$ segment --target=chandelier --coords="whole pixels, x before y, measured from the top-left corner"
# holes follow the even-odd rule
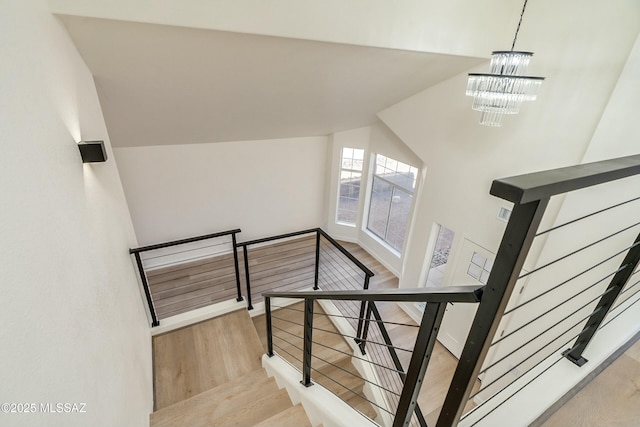
[[[536,77],[524,75],[533,53],[524,51],[514,51],[515,44],[522,21],[527,2],[525,0],[512,45],[511,50],[507,51],[493,51],[491,60],[489,73],[469,73],[466,95],[474,97],[472,108],[481,112],[480,124],[494,127],[501,126],[503,114],[517,114],[523,102],[535,100],[538,90],[545,77]]]

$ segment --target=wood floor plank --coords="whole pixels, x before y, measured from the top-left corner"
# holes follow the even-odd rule
[[[161,409],[151,414],[150,420],[152,427],[165,427],[193,425],[223,416],[234,410],[239,410],[249,394],[258,390],[263,393],[277,391],[277,387],[274,379],[268,377],[264,369],[260,369],[213,388],[187,399]]]
[[[221,417],[215,419],[208,425],[230,427],[241,427],[252,426],[273,416],[291,407],[292,403],[285,389],[281,389],[276,392],[262,395],[253,400],[245,400],[244,404],[241,411]],[[195,427],[201,427],[196,425]]]
[[[308,418],[306,413],[301,405],[298,404],[281,412],[255,425],[254,427],[312,427],[312,425]]]
[[[188,327],[153,337],[154,360],[155,398],[156,410],[185,399],[260,368],[263,351],[261,344],[250,318],[246,310],[240,310]]]
[[[199,366],[198,361],[192,357],[183,357],[183,355],[195,354],[196,346],[191,328],[178,331],[172,336],[170,340],[159,337],[153,339],[154,367],[154,387],[155,397],[154,402],[156,410],[192,396],[204,390],[200,385],[198,374]]]
[[[640,425],[640,362],[628,354],[623,354],[596,377],[544,423],[542,427],[586,427],[590,426],[607,427],[626,427]],[[631,353],[636,354],[635,348]]]

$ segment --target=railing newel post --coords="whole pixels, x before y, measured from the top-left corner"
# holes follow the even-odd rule
[[[366,349],[366,341],[368,336],[370,321],[372,313],[372,307],[373,301],[368,302],[363,302],[366,306],[365,316],[365,320],[363,328],[362,333],[358,341],[358,345],[363,356],[366,354],[365,347]]]
[[[321,236],[319,228],[316,232],[315,261],[315,268],[314,285],[313,289],[318,291],[319,287],[319,272],[320,250],[320,246]]]
[[[311,381],[312,350],[312,335],[313,327],[314,305],[314,300],[309,298],[305,298],[304,325],[303,362],[302,379],[301,383],[306,387],[313,385]]]
[[[357,328],[356,336],[361,339],[364,326],[364,321],[366,309],[366,303],[364,300],[361,304]],[[365,272],[365,277],[363,285],[363,289],[366,290],[369,288],[370,278],[371,276]],[[361,348],[362,352],[364,350]]]
[[[241,284],[239,266],[237,247],[237,242],[235,230],[232,234],[232,243],[233,249],[234,265],[236,282],[237,294],[237,299],[236,297],[237,302],[243,301],[241,290]]]
[[[264,297],[265,305],[265,318],[266,322],[267,344],[267,355],[272,358],[274,354],[273,349],[273,336],[271,310],[271,297]]]
[[[253,310],[252,301],[252,297],[250,283],[250,276],[248,256],[247,244],[242,244],[243,248],[243,253],[245,273],[245,277],[247,293],[247,310]]]
[[[154,327],[159,326],[159,321],[157,317],[152,297],[150,291],[146,274],[140,255],[140,252],[135,252],[134,255],[139,272],[141,280],[150,312],[152,320],[151,326]]]

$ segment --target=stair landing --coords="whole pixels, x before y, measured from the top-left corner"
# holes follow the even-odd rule
[[[261,368],[262,347],[252,322],[246,310],[239,310],[228,314],[183,328],[153,337],[153,352],[155,409],[158,410],[257,370]]]
[[[261,367],[262,345],[247,311],[243,309],[158,336],[153,337],[155,412],[150,415],[150,426],[157,427],[249,426],[312,427],[301,405],[293,405],[286,390],[279,388],[273,378],[269,378]]]

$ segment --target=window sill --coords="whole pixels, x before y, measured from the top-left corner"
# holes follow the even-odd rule
[[[386,242],[368,229],[367,228],[363,228],[364,233],[373,240],[393,255],[399,259],[401,259],[402,254],[399,251],[392,247]]]

